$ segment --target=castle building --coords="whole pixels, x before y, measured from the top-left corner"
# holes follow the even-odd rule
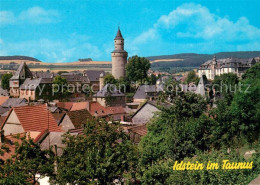
[[[125,69],[127,62],[128,53],[124,50],[124,39],[119,28],[118,27],[118,31],[116,36],[114,40],[115,50],[111,52],[112,60],[112,75],[117,79],[119,79],[121,77],[125,77],[126,73]]]
[[[199,77],[201,77],[204,75],[208,78],[206,79],[214,80],[214,79],[216,75],[220,75],[226,73],[234,73],[239,77],[240,77],[244,74],[246,70],[253,66],[256,62],[257,61],[253,58],[248,59],[234,58],[233,57],[224,59],[216,59],[216,55],[215,57],[214,55],[213,60],[209,60],[200,66],[199,71],[198,69]]]

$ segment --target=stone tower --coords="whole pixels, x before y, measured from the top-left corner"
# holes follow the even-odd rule
[[[112,59],[112,75],[117,79],[119,79],[121,77],[125,77],[125,69],[127,61],[128,54],[124,49],[124,40],[120,30],[120,28],[118,28],[118,31],[116,36],[114,40],[115,50],[111,53]]]

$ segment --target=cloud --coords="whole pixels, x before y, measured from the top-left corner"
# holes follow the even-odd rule
[[[197,52],[207,52],[218,51],[215,49],[220,48],[220,51],[227,50],[258,50],[259,48],[254,48],[251,46],[259,46],[260,42],[260,29],[250,24],[246,17],[240,17],[237,21],[232,21],[225,17],[221,17],[210,12],[208,8],[199,4],[189,3],[187,4],[183,4],[172,11],[167,15],[163,15],[154,23],[153,27],[149,28],[144,32],[134,38],[131,45],[138,48],[140,53],[151,53],[156,50],[152,48],[159,49],[158,46],[166,47],[171,45],[172,51],[171,53],[182,52],[191,52],[190,50]],[[145,45],[145,49],[151,51],[141,51]],[[168,48],[164,51],[169,51]],[[230,49],[226,46],[232,47]]]
[[[8,42],[5,43],[5,46],[1,52],[0,55],[22,55],[34,57],[45,62],[70,62],[78,60],[80,58],[92,58],[95,60],[103,58],[103,52],[95,45],[91,42],[87,36],[75,34],[71,34],[66,40],[52,40],[44,38],[37,40],[30,40],[19,42],[12,43]]]
[[[0,11],[0,24],[3,25],[17,24],[21,23],[40,24],[52,23],[59,22],[60,18],[59,12],[56,10],[46,10],[40,7],[36,6],[23,11],[19,14],[16,17],[12,11]]]
[[[40,7],[33,7],[21,12],[21,13],[18,18],[19,20],[23,21],[27,21],[27,22],[39,24],[44,23],[48,23],[57,22],[59,18],[59,14],[58,11],[54,10],[46,10]]]
[[[8,11],[0,11],[0,24],[10,24],[14,22],[15,21],[15,17],[13,13],[14,12]]]

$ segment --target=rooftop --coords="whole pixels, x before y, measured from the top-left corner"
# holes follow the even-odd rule
[[[12,112],[13,111],[15,112],[25,132],[35,131],[38,132],[42,132],[42,131],[47,129],[51,132],[60,132],[61,130],[57,125],[57,124],[54,118],[51,113],[47,110],[47,106],[45,105],[38,105],[36,106],[27,106],[15,107],[11,109],[1,128],[2,129]]]

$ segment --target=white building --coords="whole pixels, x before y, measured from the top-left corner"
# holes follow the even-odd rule
[[[208,60],[208,61],[201,65],[198,71],[199,75],[199,77],[202,77],[202,75],[206,75],[207,79],[214,80],[214,78],[216,75],[220,75],[226,73],[233,73],[237,74],[238,77],[240,77],[244,74],[246,70],[256,63],[256,60],[253,58],[248,59],[234,58],[233,57],[224,59],[220,59],[216,60],[216,56],[214,56],[212,60]]]

